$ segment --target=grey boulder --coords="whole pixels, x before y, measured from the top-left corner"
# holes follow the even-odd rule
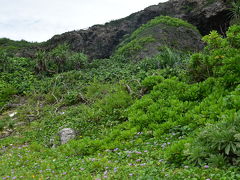
[[[61,144],[65,144],[70,140],[74,139],[76,136],[76,134],[75,130],[74,130],[71,128],[66,128],[62,129],[60,132],[59,130],[60,142]]]

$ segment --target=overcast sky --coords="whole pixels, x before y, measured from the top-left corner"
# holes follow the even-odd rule
[[[69,31],[83,29],[87,28],[95,24],[102,24],[106,22],[124,17],[152,5],[167,1],[168,0],[0,0],[0,38],[5,37],[16,40],[38,41],[39,42],[48,40],[54,35],[63,33]]]

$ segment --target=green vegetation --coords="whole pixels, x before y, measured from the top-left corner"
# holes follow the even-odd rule
[[[0,78],[0,175],[1,179],[170,179],[192,179],[231,180],[240,178],[240,73],[240,26],[234,25],[229,28],[226,38],[221,37],[217,32],[213,31],[202,39],[207,44],[203,51],[193,54],[186,54],[177,52],[169,48],[164,48],[157,56],[139,61],[129,61],[124,58],[125,53],[134,54],[135,49],[141,48],[141,43],[152,40],[151,38],[130,44],[131,52],[122,47],[115,56],[108,59],[98,59],[91,61],[82,53],[76,53],[69,50],[65,43],[48,52],[39,50],[35,58],[30,59],[17,57],[13,57],[6,52],[0,54],[1,65]],[[61,146],[58,133],[62,128],[74,128],[77,132],[77,137]],[[182,21],[177,19],[173,24],[180,26]],[[164,21],[169,18],[164,17]]]
[[[240,20],[240,1],[238,0],[231,2],[231,8],[229,9],[230,11],[229,15],[231,20],[230,23],[231,24],[238,24],[239,26]]]
[[[126,57],[128,57],[134,59],[134,57],[139,51],[143,49],[145,45],[149,43],[157,41],[152,37],[150,36],[148,37],[144,37],[139,39],[135,39],[125,45],[121,47],[116,51],[116,55],[120,55]]]
[[[39,51],[36,55],[35,61],[36,61],[35,67],[35,71],[39,74],[51,75],[55,74],[72,70],[78,70],[84,68],[86,65],[88,61],[88,57],[82,53],[75,53],[70,51],[68,46],[67,44],[63,44],[58,46],[49,52],[47,53],[44,51]]]
[[[165,24],[171,26],[179,27],[182,26],[190,28],[198,32],[197,28],[194,26],[188,23],[187,22],[177,18],[173,18],[168,16],[159,16],[151,20],[147,23],[143,25],[135,31],[132,33],[131,38],[132,39],[133,39],[138,36],[147,28],[153,27],[154,26],[158,24]]]
[[[14,41],[7,38],[0,38],[0,55],[3,52],[7,52],[9,56],[14,56],[20,49],[27,48],[34,48],[36,44],[37,45],[40,43],[31,43],[24,40],[18,41]]]

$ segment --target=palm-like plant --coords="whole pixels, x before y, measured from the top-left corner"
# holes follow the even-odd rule
[[[239,0],[232,2],[232,7],[228,10],[230,10],[230,14],[229,14],[231,21],[230,19],[230,23],[231,25],[236,24],[240,24],[240,0]]]

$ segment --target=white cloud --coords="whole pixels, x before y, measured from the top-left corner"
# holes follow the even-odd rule
[[[109,21],[127,16],[135,12],[143,9],[151,5],[158,4],[167,0],[100,0],[37,0],[0,0],[0,3],[5,5],[0,7],[0,37],[6,37],[17,40],[24,39],[30,41],[45,41],[52,37],[53,35],[62,33],[67,31],[76,30],[89,27],[95,24],[102,24]]]

